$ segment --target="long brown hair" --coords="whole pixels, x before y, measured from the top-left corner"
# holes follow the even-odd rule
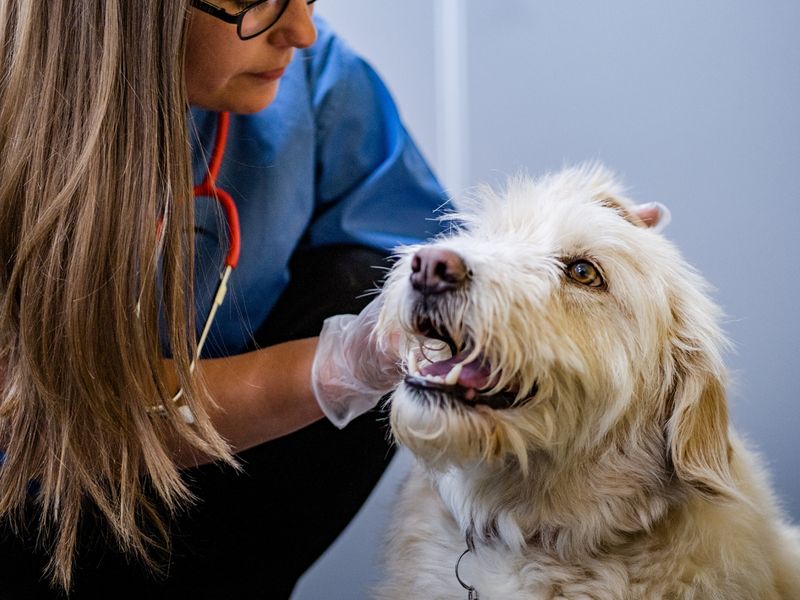
[[[191,497],[169,452],[181,440],[213,457],[232,461],[228,446],[214,429],[204,408],[209,399],[203,383],[190,376],[189,363],[195,349],[192,306],[193,216],[183,61],[188,17],[187,0],[3,0],[0,4],[0,382],[0,448],[6,455],[0,470],[0,517],[17,526],[32,513],[50,554],[49,573],[53,582],[69,589],[81,509],[91,505],[110,526],[121,548],[155,567],[150,547],[169,543],[156,503],[172,510]],[[165,385],[159,326],[161,317],[185,399],[197,417],[194,426],[183,423],[168,399],[176,392]],[[167,417],[149,415],[147,408],[165,402]]]

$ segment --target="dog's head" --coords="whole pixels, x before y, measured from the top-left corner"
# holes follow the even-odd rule
[[[501,193],[484,188],[451,216],[453,231],[431,243],[403,249],[385,283],[381,330],[405,331],[407,376],[392,398],[391,420],[394,436],[434,469],[515,462],[525,470],[533,456],[556,462],[614,445],[617,435],[639,436],[643,444],[662,447],[665,464],[684,482],[704,493],[719,493],[728,487],[727,413],[724,395],[723,337],[718,327],[718,309],[707,296],[705,282],[653,226],[661,217],[658,208],[638,206],[626,199],[616,179],[600,166],[569,169],[537,179],[514,177]]]

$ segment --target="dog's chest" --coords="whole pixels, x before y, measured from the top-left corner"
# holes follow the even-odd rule
[[[467,600],[470,596],[467,588],[472,586],[480,600],[635,600],[673,597],[675,579],[666,576],[679,570],[674,563],[681,559],[667,548],[656,551],[646,546],[631,548],[629,554],[582,560],[578,565],[563,561],[544,551],[529,547],[523,552],[516,552],[500,545],[479,543],[469,552],[461,529],[428,478],[418,468],[409,476],[397,506],[385,561],[386,578],[380,585],[376,598],[382,600],[421,598],[433,600]]]
[[[474,588],[480,600],[616,600],[654,597],[651,590],[638,589],[628,565],[620,564],[570,565],[557,562],[544,553],[533,551],[520,554],[499,546],[479,545],[459,559],[466,549],[466,542],[453,517],[427,479],[418,472],[407,481],[398,505],[386,555],[386,579],[380,586],[376,598],[383,600],[422,598],[429,600],[465,600],[469,598],[467,587]]]
[[[467,600],[471,598],[482,600],[621,600],[660,597],[622,583],[627,577],[611,570],[607,573],[588,572],[579,567],[559,565],[547,560],[513,554],[507,551],[484,547],[465,554],[456,568],[459,558],[464,551],[456,540],[456,536],[449,533],[442,537],[412,540],[407,538],[409,543],[401,560],[388,568],[389,578],[383,588],[383,595],[377,596],[382,600],[397,600],[411,598],[430,600]],[[473,595],[469,595],[468,587],[474,590]]]

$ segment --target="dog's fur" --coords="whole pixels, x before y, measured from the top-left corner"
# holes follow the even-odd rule
[[[409,352],[424,364],[450,356],[443,344],[420,335],[435,330],[452,338],[464,363],[476,358],[491,370],[490,390],[471,400],[440,385],[430,390],[407,381],[393,394],[390,417],[394,437],[416,456],[416,464],[401,492],[386,551],[386,579],[375,592],[379,599],[465,599],[468,593],[456,579],[455,564],[470,544],[457,573],[484,600],[543,599],[632,599],[800,600],[800,542],[796,531],[785,525],[763,467],[729,427],[726,399],[725,339],[719,328],[720,312],[708,296],[706,284],[666,238],[647,225],[658,219],[624,197],[617,179],[600,165],[587,165],[534,179],[514,177],[500,194],[485,187],[451,216],[454,230],[428,246],[460,255],[468,272],[464,284],[442,293],[423,293],[409,284],[413,258],[421,245],[402,249],[384,287],[383,332],[403,328]],[[603,277],[595,288],[570,277],[570,265],[583,260],[591,262]],[[510,408],[492,408],[483,402],[510,388],[517,398]]]

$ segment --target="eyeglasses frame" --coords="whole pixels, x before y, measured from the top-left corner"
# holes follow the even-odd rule
[[[280,12],[270,24],[260,31],[248,36],[242,36],[242,24],[245,14],[253,8],[271,0],[257,0],[239,12],[234,14],[229,13],[217,6],[204,0],[191,0],[191,6],[225,22],[237,25],[237,35],[241,40],[246,41],[258,36],[270,29],[278,22],[285,12],[289,4],[293,0],[286,0],[281,8]],[[312,5],[316,0],[306,0],[306,5]]]

